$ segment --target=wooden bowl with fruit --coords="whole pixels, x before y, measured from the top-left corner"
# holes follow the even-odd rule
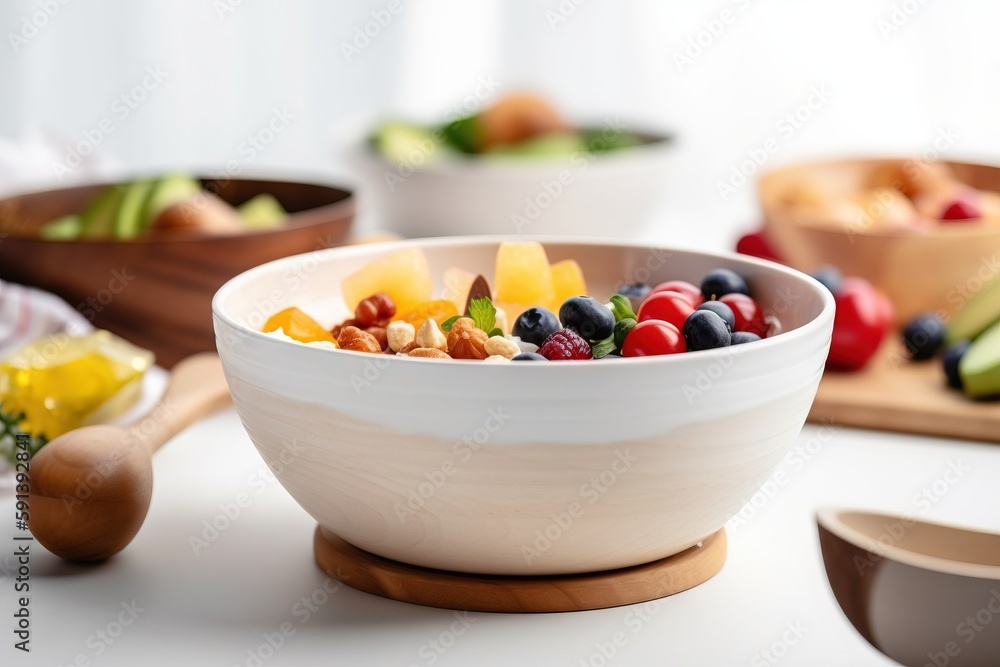
[[[273,259],[340,244],[349,232],[354,213],[354,198],[350,191],[315,184],[248,179],[200,178],[175,174],[120,183],[91,185],[14,196],[0,202],[0,279],[47,289],[71,303],[97,327],[107,329],[155,353],[158,363],[169,368],[191,353],[215,349],[210,302],[215,291],[230,278],[251,267]]]
[[[931,162],[914,159],[858,159],[826,161],[786,167],[764,175],[759,182],[759,195],[765,218],[765,236],[785,263],[809,273],[824,265],[836,266],[846,275],[863,277],[886,292],[894,305],[897,325],[907,322],[920,312],[938,311],[945,319],[955,314],[986,282],[1000,274],[997,257],[1000,248],[1000,167],[960,162]]]

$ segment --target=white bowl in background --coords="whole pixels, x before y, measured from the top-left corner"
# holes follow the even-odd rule
[[[830,292],[808,276],[776,264],[737,255],[688,252],[620,242],[542,239],[551,261],[574,258],[583,266],[592,296],[607,298],[622,281],[698,280],[710,269],[727,266],[745,275],[763,308],[780,315],[785,333],[753,344],[667,356],[571,362],[493,364],[409,358],[314,348],[257,332],[269,312],[290,305],[306,306],[330,323],[348,315],[338,290],[341,279],[374,258],[408,245],[422,247],[438,280],[446,267],[457,265],[491,275],[499,238],[472,237],[411,241],[329,249],[267,263],[238,276],[220,289],[212,303],[218,347],[237,409],[248,434],[283,486],[322,526],[361,549],[401,562],[452,571],[508,575],[547,575],[598,571],[646,563],[685,550],[720,529],[772,473],[801,429],[819,382],[830,343],[834,306]]]
[[[626,238],[642,230],[662,200],[672,161],[674,140],[668,135],[635,132],[645,143],[601,153],[576,153],[566,157],[486,156],[456,157],[408,169],[383,158],[365,142],[352,147],[349,158],[360,178],[357,184],[361,205],[373,211],[381,226],[407,237],[483,234],[571,235]]]

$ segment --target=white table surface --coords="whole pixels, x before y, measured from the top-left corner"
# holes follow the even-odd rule
[[[460,621],[454,612],[394,602],[340,586],[338,591],[313,562],[312,539],[315,523],[271,477],[231,408],[190,427],[155,456],[153,506],[133,544],[106,564],[88,567],[64,563],[34,544],[30,567],[32,630],[30,655],[13,649],[11,614],[15,611],[12,510],[0,524],[0,586],[4,624],[1,665],[360,665],[567,665],[631,665],[870,666],[895,664],[871,648],[850,626],[829,591],[819,550],[813,512],[822,506],[855,506],[979,526],[1000,531],[996,489],[1000,474],[1000,446],[807,424],[782,469],[788,478],[745,510],[745,520],[728,526],[729,550],[724,570],[705,584],[657,603],[597,611],[539,615],[470,614]],[[243,494],[249,501],[218,536],[196,554],[191,541]],[[672,227],[672,243],[705,246],[705,231]],[[940,495],[920,495],[955,466],[965,472]],[[273,653],[259,648],[284,627],[287,635]],[[0,506],[13,509],[12,490],[0,489]],[[617,632],[620,645],[612,659],[603,656]],[[720,230],[711,246],[724,247],[727,234]],[[132,621],[122,605],[141,608]],[[321,601],[310,610],[302,599]]]

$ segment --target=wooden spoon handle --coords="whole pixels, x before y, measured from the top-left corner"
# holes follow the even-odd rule
[[[129,428],[130,433],[145,445],[151,454],[182,430],[202,417],[230,405],[231,399],[219,356],[212,351],[191,356],[177,364],[173,369],[167,386],[162,397],[149,413]]]

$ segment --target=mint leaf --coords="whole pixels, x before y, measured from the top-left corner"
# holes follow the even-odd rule
[[[453,324],[462,316],[457,315],[449,318],[441,323],[440,327],[442,331],[446,332],[450,332],[453,327]]]
[[[469,315],[473,320],[477,328],[487,332],[492,331],[496,325],[496,309],[489,297],[482,297],[471,301],[469,308]]]
[[[492,330],[488,332],[489,337],[499,336],[503,336],[504,335],[501,329],[496,327],[492,329]]]
[[[610,298],[611,308],[617,322],[627,319],[632,319],[637,320],[637,316],[633,310],[630,302],[628,298],[620,294],[615,294]]]
[[[636,320],[632,318],[626,318],[616,323],[612,335],[616,346],[620,349],[623,345],[625,339],[634,326],[637,324]]]
[[[594,359],[599,359],[615,351],[616,347],[613,335],[607,338],[591,344],[591,350]]]

